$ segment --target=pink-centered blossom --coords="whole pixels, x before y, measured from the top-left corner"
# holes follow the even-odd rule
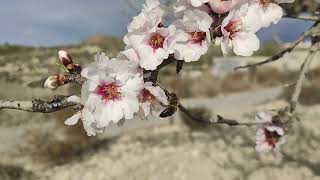
[[[285,132],[282,126],[278,124],[275,124],[272,120],[273,117],[271,113],[267,112],[259,112],[256,116],[256,122],[262,124],[258,126],[258,128],[256,134],[256,150],[259,152],[263,152],[274,151],[278,150],[280,146],[284,143],[285,143],[285,137],[284,139]]]
[[[230,11],[228,16],[224,19],[221,26],[217,28],[218,33],[220,33],[222,37],[221,47],[223,54],[227,54],[233,48],[233,52],[237,55],[246,56],[252,56],[253,52],[259,50],[259,40],[255,34],[261,27],[260,21],[258,16],[251,11],[248,11],[248,4],[243,4],[237,9]]]
[[[179,60],[183,60],[187,62],[195,61],[199,60],[201,55],[205,54],[211,44],[210,32],[209,29],[213,21],[211,17],[206,13],[202,11],[198,10],[190,10],[185,12],[183,19],[180,19],[174,22],[172,26],[175,26],[176,32],[172,39],[174,51],[174,57]]]
[[[164,106],[169,104],[168,103],[167,98],[165,93],[163,89],[162,89],[158,86],[153,86],[151,82],[147,82],[144,84],[144,88],[143,88],[138,96],[139,101],[140,105],[140,109],[137,114],[138,114],[138,116],[142,118],[146,118],[150,116],[156,117],[157,116],[164,110]]]
[[[81,93],[84,97],[84,101],[89,104],[94,104],[94,110],[93,115],[97,124],[97,128],[104,128],[111,122],[118,123],[122,119],[132,119],[134,114],[139,111],[139,103],[137,97],[143,87],[143,83],[142,72],[140,72],[131,65],[132,62],[125,60],[120,60],[115,58],[110,60],[103,54],[98,54],[95,58],[95,63],[82,70],[81,75],[89,80],[83,84]]]
[[[283,15],[283,11],[281,7],[277,4],[282,3],[291,3],[295,1],[293,0],[250,0],[249,3],[249,11],[251,11],[255,12],[256,15],[260,17],[261,26],[263,27],[267,27],[271,25],[271,23],[277,24],[281,19]]]
[[[126,45],[126,49],[133,49],[137,53],[138,61],[139,65],[143,68],[147,70],[155,70],[159,64],[161,64],[164,59],[167,59],[172,52],[171,43],[169,40],[171,36],[175,33],[174,27],[165,28],[162,24],[162,20],[164,13],[160,5],[159,1],[155,0],[148,0],[144,6],[144,8],[141,13],[137,16],[133,20],[128,27],[128,34],[125,36],[124,41]]]
[[[149,27],[147,31],[136,31],[132,32],[127,35],[127,40],[126,45],[136,51],[138,55],[139,59],[139,63],[141,67],[147,70],[156,70],[157,66],[161,64],[163,60],[168,58],[171,53],[173,52],[172,43],[169,39],[175,34],[175,27],[171,26],[167,28],[163,27],[159,27],[158,24],[153,24],[153,27]]]

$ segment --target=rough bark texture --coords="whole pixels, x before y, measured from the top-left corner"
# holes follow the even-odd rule
[[[32,101],[23,101],[7,100],[9,101],[4,100],[0,100],[0,110],[3,109],[13,109],[25,111],[30,112],[49,113],[55,112],[70,107],[77,105],[74,103],[68,102],[65,96],[56,96],[54,99],[50,100],[44,100],[36,99]]]

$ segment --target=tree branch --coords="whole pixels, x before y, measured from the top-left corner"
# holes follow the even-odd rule
[[[0,110],[5,109],[14,109],[29,112],[48,113],[56,112],[57,111],[71,107],[77,105],[76,103],[68,102],[66,96],[56,96],[51,100],[44,100],[36,99],[32,101],[25,101],[7,100],[9,101],[4,100],[0,100]]]
[[[305,59],[302,65],[301,64],[301,68],[298,80],[296,84],[295,88],[290,101],[290,111],[291,113],[295,111],[297,103],[299,99],[302,89],[303,81],[305,80],[305,76],[310,64],[314,58],[315,55],[319,47],[319,43],[318,42],[314,44],[310,50],[308,55]]]
[[[189,110],[185,107],[183,105],[179,104],[178,107],[182,113],[183,112],[186,115],[191,119],[194,121],[201,123],[209,124],[213,125],[224,124],[231,126],[247,126],[247,127],[259,125],[264,124],[266,123],[245,122],[241,122],[237,120],[232,119],[228,119],[221,116],[222,115],[217,115],[217,117],[216,119],[210,118],[211,119],[206,119],[198,115],[195,115]]]
[[[314,29],[318,24],[319,23],[315,23],[309,30],[305,32],[293,43],[287,48],[271,57],[266,60],[257,63],[251,64],[250,64],[243,66],[239,66],[233,69],[236,71],[240,69],[251,68],[251,67],[255,67],[270,63],[278,60],[282,57],[287,53],[291,52],[295,47],[307,37],[310,36]]]
[[[64,85],[65,84],[69,83],[71,82],[76,83],[80,85],[82,85],[87,79],[83,77],[79,74],[68,74],[64,75],[65,77]]]
[[[171,64],[177,60],[173,57],[175,56],[170,55],[169,58],[164,60],[156,69],[157,70],[144,70],[143,74],[144,74],[145,77],[146,75],[145,80],[147,82],[153,82],[153,84],[156,84],[158,78],[159,72],[161,69],[170,64]]]

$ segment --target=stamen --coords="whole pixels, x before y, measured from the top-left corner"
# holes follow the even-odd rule
[[[193,32],[188,32],[188,33],[190,36],[193,43],[198,44],[202,44],[202,43],[206,38],[206,32],[198,31],[191,31]]]
[[[231,40],[234,39],[238,31],[239,32],[241,29],[241,24],[242,26],[241,20],[232,20],[223,28],[230,33],[229,37]]]
[[[96,91],[97,94],[99,95],[107,102],[120,99],[121,95],[120,97],[121,93],[119,91],[119,87],[114,83],[108,84],[104,82],[102,82],[98,87]]]
[[[165,36],[164,38],[161,34],[157,33],[155,33],[151,35],[149,42],[150,46],[155,50],[157,50],[159,48],[163,48],[164,40],[165,42]]]
[[[280,135],[275,131],[272,132],[268,130],[265,127],[264,132],[265,130],[266,142],[273,148],[277,147],[276,146],[277,141],[278,142],[281,137],[281,135]]]
[[[155,100],[156,99],[154,95],[150,93],[151,92],[145,89],[144,88],[141,94],[142,96],[142,101],[145,102],[151,102]]]
[[[261,7],[266,7],[273,1],[271,0],[259,0],[261,5],[263,6]]]

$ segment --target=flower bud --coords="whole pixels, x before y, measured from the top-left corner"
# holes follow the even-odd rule
[[[54,89],[60,86],[65,84],[66,80],[66,77],[63,75],[56,75],[48,77],[44,84],[44,87],[52,89]]]
[[[71,64],[73,64],[72,58],[70,54],[67,52],[63,50],[61,50],[57,53],[59,54],[59,58],[62,63],[65,67],[67,67]]]
[[[72,61],[72,56],[67,52],[63,50],[61,50],[58,52],[60,60],[65,67],[66,67],[70,74],[71,73],[81,73],[82,69],[80,65],[78,64],[74,64],[73,59]]]
[[[52,89],[54,89],[58,87],[58,76],[56,75],[54,76],[52,76],[48,77],[44,84],[44,87]]]

